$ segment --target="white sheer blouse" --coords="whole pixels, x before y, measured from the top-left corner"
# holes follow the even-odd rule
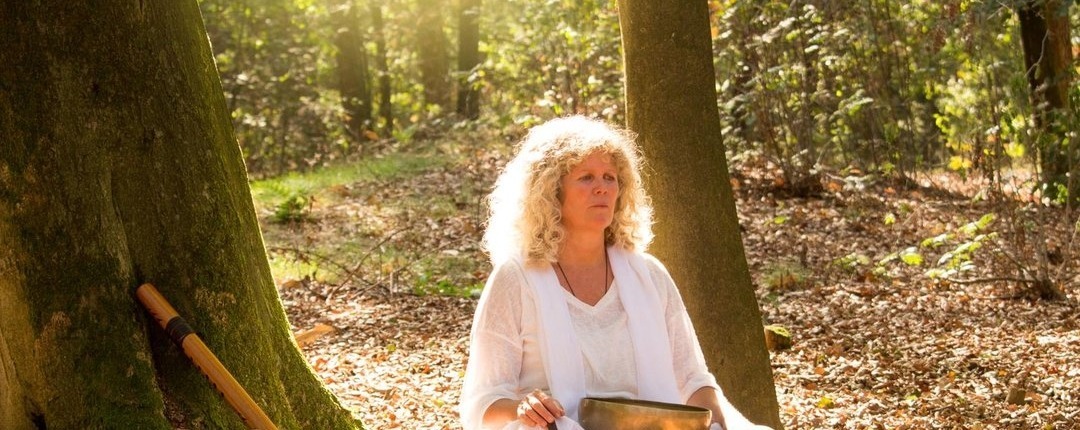
[[[496,267],[489,279],[479,303],[473,323],[469,363],[461,400],[462,423],[466,430],[480,429],[483,412],[499,398],[520,399],[536,388],[548,390],[548,383],[541,357],[539,339],[540,317],[537,313],[535,292],[527,285],[523,268],[516,262],[510,261]],[[588,396],[637,398],[637,374],[627,314],[619,297],[619,280],[616,279],[609,291],[595,306],[590,306],[564,291],[573,328],[581,344]],[[655,288],[662,303],[670,341],[677,386],[684,402],[697,390],[707,386],[719,389],[713,376],[709,373],[698,341],[679,293],[665,268],[654,257],[646,256],[652,283],[645,288]]]

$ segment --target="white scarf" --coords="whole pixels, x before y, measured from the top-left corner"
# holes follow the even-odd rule
[[[639,399],[681,404],[681,396],[676,386],[671,347],[663,307],[650,275],[648,264],[640,254],[610,246],[608,250],[612,270],[620,288],[619,295],[628,318],[628,326],[634,349]],[[571,420],[578,420],[579,401],[586,396],[584,367],[581,349],[571,323],[567,299],[552,267],[525,267],[526,280],[536,294],[537,313],[540,317],[539,343],[542,359],[552,396],[562,404]],[[625,353],[620,350],[611,353]]]

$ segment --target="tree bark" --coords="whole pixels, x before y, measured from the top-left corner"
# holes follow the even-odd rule
[[[769,359],[765,346],[762,323],[747,266],[722,143],[706,0],[659,2],[648,0],[619,0],[619,10],[625,66],[628,128],[636,132],[649,168],[644,181],[655,203],[656,237],[652,251],[665,262],[682,293],[700,339],[708,364],[730,401],[751,420],[777,428],[781,427]]]
[[[444,28],[443,12],[446,6],[443,0],[419,0],[418,4],[417,45],[422,84],[424,88],[425,102],[445,109],[450,107],[451,94],[450,67],[448,52],[448,43]]]
[[[1030,88],[1036,125],[1041,131],[1038,148],[1043,183],[1052,198],[1057,196],[1058,185],[1068,190],[1071,202],[1080,202],[1080,189],[1076,177],[1080,172],[1080,149],[1077,142],[1068,143],[1069,124],[1078,119],[1070,107],[1069,92],[1073,79],[1069,16],[1068,11],[1070,3],[1059,0],[1033,0],[1021,4],[1017,9],[1021,31],[1021,42],[1025,60],[1026,73]]]
[[[457,106],[457,113],[466,118],[475,120],[479,117],[479,90],[471,78],[476,68],[480,63],[479,44],[480,37],[479,24],[479,18],[481,10],[481,0],[460,0],[459,19],[458,61],[459,83]]]
[[[0,428],[17,430],[49,428],[238,429],[245,427],[205,379],[134,300],[130,290],[146,281],[156,285],[280,428],[355,428],[360,427],[316,378],[296,346],[272,280],[243,165],[197,3],[193,0],[157,2],[44,2],[4,2],[0,9],[0,48],[6,63],[0,70],[0,260]]]
[[[391,100],[392,91],[387,59],[387,53],[385,39],[382,6],[382,0],[369,0],[369,6],[372,22],[372,28],[376,46],[375,66],[379,77],[379,116],[383,118],[383,133],[387,136],[392,134],[394,127],[394,119]]]
[[[354,141],[359,142],[366,140],[365,131],[369,129],[372,118],[372,99],[369,82],[368,61],[360,20],[355,0],[349,0],[335,12],[334,20],[336,29],[334,41],[338,51],[337,58],[339,88],[343,107],[348,116],[347,129]]]

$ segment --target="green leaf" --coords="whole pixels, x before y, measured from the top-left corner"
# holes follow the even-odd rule
[[[1026,148],[1023,144],[1010,142],[1005,145],[1005,152],[1010,158],[1017,159],[1022,158],[1026,152]]]
[[[918,253],[914,247],[909,247],[902,252],[900,256],[901,260],[905,263],[910,266],[918,266],[923,263],[923,259],[922,255]]]
[[[977,222],[970,222],[960,227],[958,230],[962,235],[967,236],[972,235],[978,231],[978,226]]]
[[[884,219],[884,223],[886,226],[893,225],[896,221],[896,217],[893,213],[889,213],[885,215]]]
[[[986,229],[989,225],[993,223],[996,218],[996,215],[992,213],[988,213],[981,217],[979,220],[968,223],[961,227],[960,227],[959,231],[965,235],[972,235],[982,230]]]
[[[835,401],[830,397],[826,396],[822,396],[818,401],[816,405],[819,408],[826,409],[830,409],[835,407]]]
[[[920,246],[926,248],[936,248],[941,245],[945,243],[954,236],[950,233],[943,233],[939,235],[931,238],[926,239],[921,242]]]
[[[955,255],[954,251],[949,251],[951,252],[947,252],[940,257],[937,263],[939,265],[944,265],[949,262],[952,261]]]
[[[971,161],[960,156],[952,156],[948,164],[948,168],[951,170],[958,171],[970,169],[972,165]]]
[[[888,255],[880,260],[875,264],[878,266],[883,266],[888,264],[894,261],[898,258],[899,258],[899,254],[894,252]]]
[[[853,252],[843,257],[839,258],[834,261],[834,264],[849,269],[853,269],[859,266],[866,265],[870,263],[869,257],[863,254]]]
[[[983,245],[977,241],[970,241],[962,244],[958,246],[954,252],[957,254],[969,255],[970,254],[981,247]]]

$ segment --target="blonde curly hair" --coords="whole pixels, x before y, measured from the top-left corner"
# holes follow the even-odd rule
[[[561,221],[561,178],[589,155],[598,152],[611,155],[617,170],[619,189],[612,223],[605,231],[605,245],[615,245],[629,250],[644,251],[651,240],[652,205],[642,185],[640,174],[641,159],[632,132],[581,115],[551,120],[532,128],[517,148],[517,153],[500,174],[488,199],[490,214],[482,243],[494,264],[519,256],[531,265],[555,261],[566,232]]]

